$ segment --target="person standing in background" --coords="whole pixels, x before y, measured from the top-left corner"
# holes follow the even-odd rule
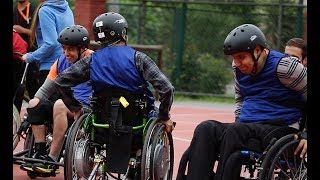
[[[299,61],[306,67],[307,67],[307,44],[303,39],[299,38],[293,38],[289,40],[286,43],[285,49],[285,53],[291,56],[298,58]]]
[[[71,25],[74,25],[74,16],[72,11],[69,6],[68,2],[65,0],[38,0],[41,2],[35,11],[34,18],[31,25],[30,44],[33,45],[37,43],[38,48],[34,51],[26,54],[22,56],[22,60],[28,63],[37,62],[39,65],[39,77],[38,75],[39,87],[43,84],[50,70],[50,68],[58,57],[63,54],[61,44],[57,41],[59,33],[65,28]]]
[[[14,28],[16,32],[19,33],[22,38],[30,45],[29,41],[29,37],[31,33],[30,27],[33,20],[33,17],[36,7],[33,6],[29,1],[30,0],[17,0],[17,4],[15,6],[13,10],[13,30]],[[29,49],[36,48],[34,47],[30,47],[29,45]]]
[[[22,67],[21,57],[19,54],[24,54],[27,52],[28,45],[26,41],[21,37],[19,33],[17,33],[13,28],[12,42],[13,40],[12,45],[13,51],[12,62],[15,68],[13,72],[14,86],[14,90],[17,91],[20,81],[22,77],[22,73],[19,71],[17,71],[17,69],[21,69],[23,68],[19,66],[18,67],[19,63]],[[16,95],[14,95],[14,104],[20,113],[19,109],[20,110],[21,108],[21,99],[20,101],[16,101]],[[15,53],[20,53],[18,54]]]
[[[27,52],[33,51],[36,50],[37,46],[36,45],[32,46],[30,44],[29,38],[31,33],[30,29],[36,7],[29,2],[29,0],[17,0],[17,3],[13,9],[13,27],[14,31],[18,33],[28,45],[27,48]],[[30,98],[33,98],[39,86],[37,77],[39,72],[39,68],[37,63],[36,62],[28,64],[28,67],[26,81],[26,87],[28,94]],[[14,61],[14,65],[15,81],[14,89],[16,89],[17,85],[20,83],[22,76],[24,70],[25,64],[19,60],[18,61]],[[15,102],[16,106],[18,105]]]

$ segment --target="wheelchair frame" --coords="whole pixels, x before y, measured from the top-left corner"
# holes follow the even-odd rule
[[[257,180],[271,180],[275,179],[279,180],[296,179],[307,179],[307,162],[306,158],[302,159],[298,156],[300,154],[294,155],[294,151],[301,139],[295,139],[294,137],[297,133],[290,133],[278,139],[274,138],[270,142],[270,143],[263,152],[256,152],[247,150],[243,150],[234,152],[231,156],[236,155],[236,153],[240,153],[241,157],[241,168],[239,176],[240,179]],[[186,167],[188,160],[188,148],[182,156],[178,171],[177,180],[184,180],[186,175],[185,174]],[[244,176],[242,173],[246,171],[247,169],[248,173]]]
[[[20,138],[24,138],[21,133],[22,133],[20,127],[22,124],[23,123],[21,119],[20,114],[21,111],[17,109],[17,108],[13,103],[13,149],[14,151],[20,141]],[[30,98],[26,95],[23,96],[23,101],[28,102],[30,101]]]
[[[22,137],[25,139],[24,144],[24,149],[21,151],[13,153],[13,163],[16,164],[20,165],[26,163],[33,163],[40,162],[48,164],[52,164],[58,166],[58,167],[63,166],[64,166],[63,160],[64,154],[65,140],[69,131],[70,127],[68,129],[64,136],[65,136],[63,144],[61,149],[60,150],[58,161],[56,162],[47,161],[39,159],[36,159],[31,156],[33,156],[35,152],[34,147],[35,142],[34,141],[34,136],[32,130],[31,125],[29,125],[26,130],[25,133],[25,137]],[[52,123],[46,123],[47,130],[46,131],[46,149],[48,155],[49,153],[53,134]],[[56,176],[55,172],[46,174],[33,171],[27,171],[27,175],[31,178],[42,177],[47,177]]]
[[[19,86],[17,88],[13,98],[13,149],[14,151],[20,141],[21,133],[20,131],[19,133],[20,127],[22,122],[21,121],[20,114],[23,101],[28,102],[30,101],[30,99],[25,93],[26,76],[29,63],[26,63]],[[13,52],[13,54],[15,54],[21,57],[23,56],[23,54],[19,52]],[[15,100],[16,98],[20,100],[17,103],[19,103],[15,105]]]
[[[166,133],[164,130],[165,126],[155,118],[151,118],[148,122],[144,117],[142,125],[136,126],[133,127],[133,131],[143,130],[144,143],[142,149],[138,149],[135,153],[135,156],[132,156],[132,151],[128,165],[127,172],[124,174],[110,173],[107,168],[106,149],[109,147],[105,144],[98,144],[91,141],[91,138],[94,138],[94,128],[103,128],[108,129],[110,124],[99,124],[95,123],[95,115],[91,113],[86,113],[79,118],[72,126],[66,141],[66,148],[64,166],[64,171],[65,179],[83,178],[91,180],[96,178],[104,180],[111,177],[115,179],[124,179],[133,173],[134,179],[151,179],[166,179],[171,180],[173,173],[174,155],[173,142],[171,133]]]
[[[18,134],[19,129],[21,125],[21,119],[20,114],[18,110],[14,104],[13,105],[13,149],[14,151],[17,146],[20,140],[20,136],[22,135]]]
[[[307,180],[307,158],[300,158],[299,155],[300,154],[294,155],[295,150],[300,141],[300,138],[296,139],[294,134],[289,134],[279,139],[268,151],[261,165],[261,169],[259,171],[259,180],[284,179],[298,179]]]

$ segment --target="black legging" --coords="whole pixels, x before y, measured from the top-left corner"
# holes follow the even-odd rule
[[[40,87],[38,76],[39,76],[39,70],[38,65],[34,62],[30,63],[29,63],[27,72],[26,83],[26,87],[28,94],[31,100],[34,96],[37,91]]]
[[[40,70],[39,72],[38,81],[40,86],[38,87],[41,87],[43,83],[44,83],[46,79],[48,74],[49,74],[49,70]]]

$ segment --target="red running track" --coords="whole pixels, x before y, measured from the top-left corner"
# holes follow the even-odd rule
[[[171,119],[177,123],[174,132],[173,130],[174,152],[174,175],[173,179],[175,179],[177,171],[181,156],[185,150],[189,145],[192,138],[195,127],[201,122],[205,120],[212,119],[219,120],[223,122],[230,122],[234,121],[234,111],[235,107],[232,103],[231,105],[227,104],[204,103],[175,102],[171,110]],[[30,179],[27,175],[25,171],[20,170],[19,165],[13,164],[13,180],[23,180]],[[56,177],[44,178],[37,177],[37,180],[63,180],[63,167],[60,167],[60,173]],[[22,146],[23,142],[20,142],[18,146],[15,151],[22,150]]]

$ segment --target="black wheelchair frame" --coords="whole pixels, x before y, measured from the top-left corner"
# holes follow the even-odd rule
[[[55,165],[59,167],[64,165],[63,160],[64,154],[65,140],[59,154],[59,157],[57,162],[46,161],[44,160],[33,158],[33,156],[35,152],[34,146],[35,142],[34,141],[34,137],[31,126],[28,122],[23,122],[27,124],[25,126],[21,126],[21,128],[26,128],[18,131],[25,134],[22,136],[24,139],[24,150],[13,153],[13,163],[16,164],[20,165],[26,163],[33,163],[40,162],[42,163]],[[48,155],[49,153],[53,135],[53,128],[52,123],[46,123],[46,150]],[[31,178],[41,177],[45,177],[56,176],[55,172],[51,173],[46,173],[46,174],[33,171],[27,171],[27,175]],[[66,139],[69,130],[69,128],[65,134],[65,138],[63,139]]]
[[[275,179],[279,180],[296,179],[307,179],[307,163],[306,158],[302,159],[298,155],[294,155],[294,151],[298,144],[300,140],[293,137],[299,132],[297,129],[297,133],[289,133],[278,138],[272,138],[267,146],[263,151],[259,151],[243,150],[234,152],[230,157],[231,158],[240,159],[241,165],[236,167],[232,167],[233,171],[239,171],[239,179],[243,179],[254,180],[258,179],[261,180],[270,180]],[[186,169],[188,161],[188,153],[189,149],[187,149],[182,156],[179,165],[177,176],[177,180],[182,180],[186,179]],[[254,140],[252,144],[255,144]],[[282,129],[280,127],[279,131]],[[272,137],[272,134],[269,135]]]
[[[269,149],[265,155],[264,160],[262,161],[258,179],[263,180],[280,179],[278,180],[285,179],[296,179],[307,180],[307,157],[301,158],[299,157],[299,153],[294,156],[294,152],[299,143],[301,139],[294,134],[290,134],[281,138]]]
[[[22,122],[21,121],[20,114],[22,105],[24,101],[27,102],[29,102],[30,98],[26,95],[26,90],[25,92],[26,86],[25,88],[26,81],[26,77],[28,66],[30,64],[26,63],[24,69],[21,79],[20,83],[15,91],[15,93],[13,99],[13,150],[16,148],[20,140],[21,134],[19,131],[20,127]],[[13,52],[13,54],[17,55],[22,58],[23,54],[19,52]]]

